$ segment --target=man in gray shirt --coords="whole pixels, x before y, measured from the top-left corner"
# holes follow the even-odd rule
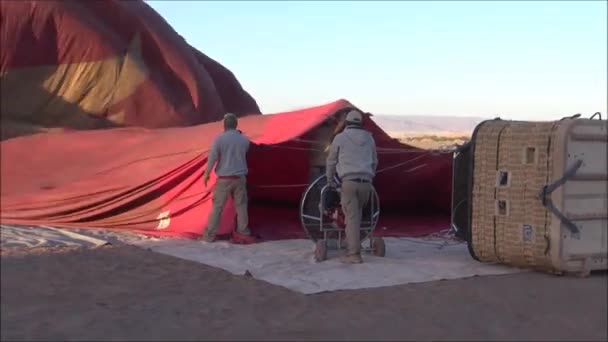
[[[336,172],[341,181],[341,204],[346,220],[346,247],[347,253],[340,259],[344,263],[362,263],[360,236],[360,227],[363,209],[367,204],[370,198],[372,189],[372,183],[377,167],[378,162],[375,142],[371,134],[362,128],[362,114],[356,110],[352,110],[346,115],[346,129],[335,137],[330,147],[326,165],[326,176],[330,186],[336,187],[334,179]]]
[[[224,117],[224,133],[215,139],[208,157],[207,167],[204,174],[204,184],[207,185],[212,168],[217,164],[215,168],[217,180],[212,199],[213,208],[206,228],[202,238],[208,242],[214,242],[215,234],[219,224],[221,214],[228,197],[232,196],[237,216],[237,233],[232,235],[245,240],[251,235],[248,225],[248,207],[247,184],[246,177],[248,170],[246,157],[250,143],[248,139],[237,130],[238,121],[236,115],[228,113]]]

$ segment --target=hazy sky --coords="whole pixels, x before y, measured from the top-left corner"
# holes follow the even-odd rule
[[[607,117],[607,1],[469,1],[397,1],[389,2],[269,1],[265,2],[209,1],[148,1],[189,43],[232,70],[244,87],[256,98],[263,112],[268,113],[321,104],[344,97],[363,109],[378,114],[481,116],[499,115],[504,118],[536,120],[552,119],[580,112],[585,117],[599,110]]]

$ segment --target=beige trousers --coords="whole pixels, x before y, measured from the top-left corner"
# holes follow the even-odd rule
[[[225,179],[219,178],[216,183],[212,199],[213,208],[204,234],[206,237],[213,238],[219,225],[222,212],[228,197],[232,195],[237,217],[237,232],[243,234],[250,235],[248,224],[248,205],[247,184],[246,177],[242,177],[237,179]]]
[[[345,231],[347,247],[346,245],[347,255],[356,255],[360,254],[361,245],[360,238],[360,228],[362,216],[362,211],[370,199],[372,187],[371,183],[360,183],[346,180],[342,182],[341,189],[341,201],[342,209],[344,213],[346,222],[346,227]]]

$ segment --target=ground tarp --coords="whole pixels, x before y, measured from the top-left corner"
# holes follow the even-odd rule
[[[339,262],[337,252],[331,253],[331,259],[321,263],[315,263],[313,256],[313,244],[307,240],[296,239],[285,241],[272,241],[250,246],[240,246],[222,242],[211,244],[200,241],[178,241],[170,238],[158,241],[148,240],[137,241],[134,245],[157,252],[223,269],[235,275],[243,275],[248,274],[255,278],[299,292],[307,295],[331,291],[363,289],[442,280],[460,279],[477,276],[500,275],[524,272],[523,270],[502,265],[480,263],[472,259],[467,250],[466,243],[456,242],[443,238],[399,238],[391,237],[386,239],[387,255],[383,258],[365,254],[363,264],[346,265]]]
[[[308,240],[296,239],[277,241],[267,241],[259,244],[244,246],[221,242],[211,244],[203,241],[149,237],[124,232],[90,229],[58,229],[50,227],[25,227],[1,226],[1,244],[3,251],[13,255],[34,248],[64,250],[95,248],[110,244],[116,247],[128,245],[222,269],[239,276],[248,275],[256,279],[280,286],[305,294],[342,290],[350,290],[471,277],[526,272],[523,270],[502,265],[479,263],[471,258],[464,242],[454,239],[447,231],[423,238],[386,238],[387,253],[385,258],[364,254],[365,263],[357,265],[341,264],[338,259],[339,251],[329,250],[329,259],[321,263],[315,263],[313,256],[313,243]]]
[[[159,129],[126,128],[41,134],[7,140],[1,143],[1,222],[6,224],[43,225],[58,227],[83,227],[133,230],[155,235],[194,238],[202,235],[211,207],[211,192],[215,183],[213,177],[206,189],[201,180],[213,138],[222,132],[221,122],[197,126]],[[325,120],[354,105],[345,100],[340,100],[326,105],[280,114],[243,117],[238,126],[253,142],[248,158],[250,168],[249,181],[251,228],[266,239],[302,237],[297,206],[309,180],[309,151],[312,146],[305,136]],[[410,233],[421,229],[427,233],[447,228],[449,222],[452,154],[434,153],[404,145],[391,138],[370,119],[365,119],[365,125],[373,134],[378,148],[379,164],[375,185],[381,199],[382,217],[380,232],[384,235],[401,235],[414,219],[417,223]],[[234,209],[229,202],[225,208],[219,233],[228,233],[235,225]]]

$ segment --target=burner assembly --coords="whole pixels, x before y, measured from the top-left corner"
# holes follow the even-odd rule
[[[328,250],[345,250],[345,229],[346,225],[345,218],[340,202],[340,188],[332,188],[328,186],[326,177],[323,175],[312,182],[303,194],[300,204],[300,218],[302,226],[308,236],[315,244],[315,261],[320,262],[326,260]],[[360,229],[360,237],[362,245],[362,251],[381,257],[385,257],[385,244],[382,238],[373,235],[380,214],[379,199],[377,192],[373,188],[369,201],[363,210]]]

